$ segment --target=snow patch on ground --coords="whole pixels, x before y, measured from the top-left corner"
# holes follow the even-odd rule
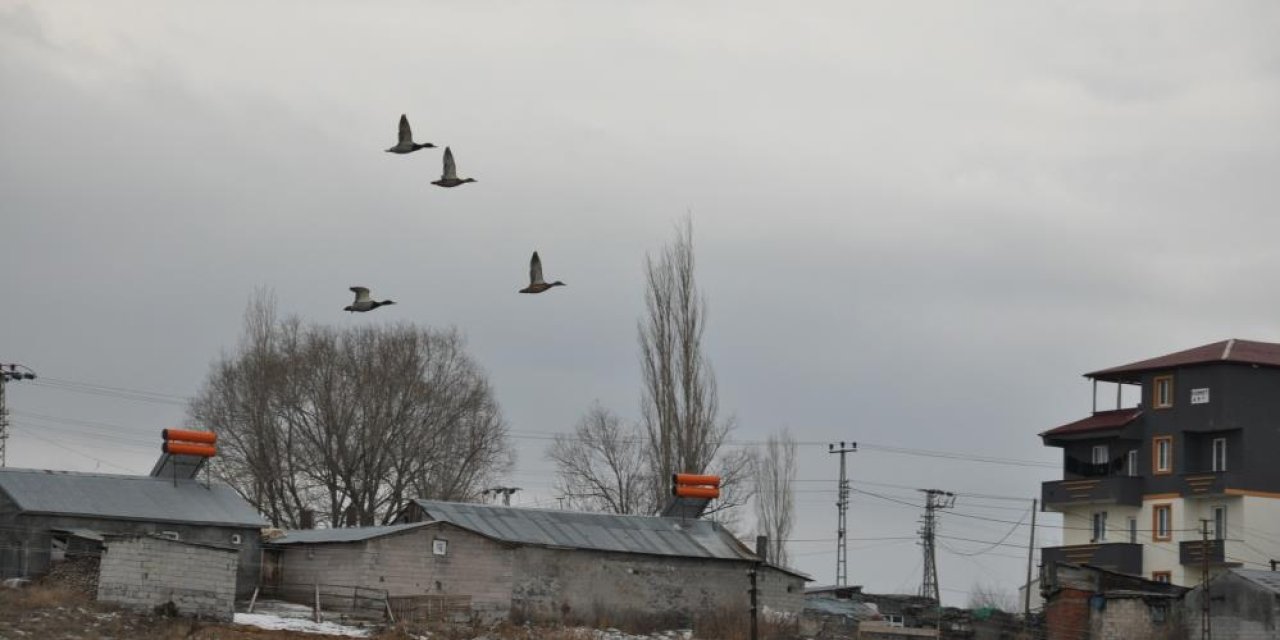
[[[313,621],[296,618],[288,618],[275,615],[258,613],[235,613],[234,618],[234,623],[271,630],[285,630],[316,634],[352,637],[366,637],[370,634],[370,630],[328,622],[317,623]]]

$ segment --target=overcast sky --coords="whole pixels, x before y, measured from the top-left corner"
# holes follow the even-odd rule
[[[913,486],[1030,499],[1060,474],[1058,450],[1043,447],[1036,433],[1089,414],[1090,386],[1080,373],[1232,337],[1280,341],[1280,179],[1280,6],[1273,3],[1025,3],[764,3],[465,2],[337,3],[0,2],[0,360],[33,366],[43,381],[9,385],[10,466],[146,473],[157,455],[160,428],[177,425],[213,359],[236,341],[245,304],[256,286],[273,287],[283,311],[339,327],[403,321],[460,328],[493,382],[519,448],[515,504],[555,506],[544,434],[565,431],[595,399],[628,417],[639,413],[636,331],[644,255],[661,247],[685,213],[693,215],[700,282],[711,303],[706,346],[739,440],[755,440],[786,426],[803,442],[795,564],[822,584],[833,582],[836,460],[823,443],[856,439],[865,449],[849,458],[855,487],[918,505]],[[962,605],[978,580],[1010,588],[1023,578],[1025,549],[973,541],[1026,545],[1026,503],[961,495],[955,510],[978,518],[944,517],[939,562],[945,601]],[[856,540],[916,535],[918,509],[857,492],[850,510],[850,581],[876,591],[915,591],[920,583],[920,551],[912,540]],[[408,113],[418,139],[452,146],[462,175],[480,180],[453,190],[438,189],[439,150],[389,155],[399,114]],[[540,250],[548,276],[570,285],[539,296],[518,296],[533,249]],[[354,317],[341,311],[356,283],[401,304]],[[872,445],[991,456],[1016,465],[889,453]],[[76,393],[73,382],[149,392]]]

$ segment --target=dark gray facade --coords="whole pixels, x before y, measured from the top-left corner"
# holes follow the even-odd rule
[[[1135,377],[1141,387],[1141,415],[1120,428],[1061,433],[1054,430],[1042,434],[1046,444],[1063,449],[1063,481],[1045,483],[1042,494],[1047,505],[1079,503],[1139,504],[1143,494],[1177,494],[1188,497],[1246,491],[1280,495],[1280,466],[1274,462],[1274,452],[1280,449],[1280,369],[1232,362],[1189,365],[1141,373]],[[1172,438],[1171,465],[1168,472],[1158,472],[1155,467],[1157,437]],[[1152,405],[1156,378],[1171,378],[1172,405],[1162,408]],[[1226,440],[1225,470],[1213,469],[1214,440]],[[1109,459],[1103,464],[1094,464],[1091,456],[1095,445],[1107,445]],[[1101,478],[1100,485],[1089,487],[1091,496],[1071,490],[1085,485],[1070,482]],[[1193,390],[1209,395],[1207,402],[1191,404]],[[1128,453],[1137,450],[1136,468],[1130,468]]]

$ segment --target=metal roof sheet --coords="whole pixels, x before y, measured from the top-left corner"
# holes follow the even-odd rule
[[[515,543],[643,554],[740,560],[754,560],[755,556],[727,532],[713,522],[702,520],[683,520],[650,516],[615,515],[610,514],[415,500],[429,519],[448,522],[500,540]]]
[[[23,512],[75,516],[181,523],[195,523],[258,528],[267,524],[252,506],[228,486],[219,484],[206,485],[192,480],[176,480],[151,477],[8,468],[1,468],[0,473],[0,490],[10,497]]]
[[[1280,594],[1280,572],[1264,570],[1244,569],[1234,568],[1231,571],[1277,594]]]
[[[271,540],[270,545],[284,545],[304,543],[342,543],[363,541],[429,525],[434,523],[421,522],[380,526],[298,530],[287,531],[284,536]]]

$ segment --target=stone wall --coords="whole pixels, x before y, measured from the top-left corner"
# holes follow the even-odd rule
[[[1158,599],[1150,600],[1140,597],[1129,597],[1123,598],[1109,597],[1102,609],[1093,613],[1091,624],[1092,639],[1099,640],[1170,640],[1181,637],[1182,629],[1180,624],[1181,602],[1174,599]]]
[[[102,558],[98,589],[98,600],[147,610],[171,601],[180,614],[226,621],[233,619],[236,587],[237,551],[224,549],[148,536],[109,538]]]

